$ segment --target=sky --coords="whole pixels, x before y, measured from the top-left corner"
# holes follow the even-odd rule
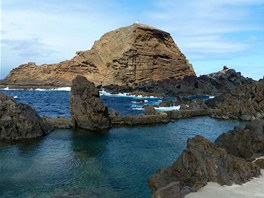
[[[12,69],[24,63],[34,62],[38,64],[53,63],[71,59],[77,51],[87,50],[91,48],[94,42],[107,32],[121,27],[130,25],[139,20],[140,23],[147,24],[169,32],[176,43],[192,65],[197,75],[206,74],[219,71],[224,65],[241,72],[244,76],[253,78],[257,80],[264,77],[264,0],[147,0],[64,0],[1,0],[1,54],[0,79],[4,78]]]

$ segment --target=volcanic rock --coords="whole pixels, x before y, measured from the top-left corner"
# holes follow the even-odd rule
[[[214,117],[228,119],[232,119],[251,120],[264,118],[264,80],[260,80],[257,82],[252,82],[248,84],[242,85],[233,90],[232,92],[223,94],[219,96],[209,100],[205,102],[208,107],[215,109],[220,109],[219,113],[211,115]]]
[[[77,127],[90,130],[92,131],[108,129],[111,127],[111,122],[107,106],[103,104],[100,99],[99,92],[93,83],[89,81],[83,76],[78,76],[73,80],[72,84],[70,102],[70,109],[74,126]]]
[[[145,106],[144,109],[144,114],[147,115],[156,115],[157,113],[154,106]]]
[[[260,156],[264,155],[264,120],[254,120],[248,124],[244,127],[240,126],[235,127],[233,131],[230,131],[221,135],[216,139],[215,143],[223,148],[225,148],[228,153],[238,157],[243,157],[241,158],[249,159],[255,156]]]
[[[0,92],[0,140],[6,139],[7,140],[13,140],[29,138],[34,138],[45,135],[52,130],[51,126],[40,117],[39,116],[34,109],[29,106],[25,104],[18,103],[12,98],[7,96]]]
[[[264,169],[264,158],[259,158],[261,159],[257,159],[254,161],[254,165],[255,164],[261,168],[262,169]]]
[[[3,83],[10,85],[35,86],[43,85],[52,86],[67,86],[71,85],[71,81],[78,75],[84,75],[89,81],[93,82],[97,85],[112,85],[131,86],[139,83],[143,83],[154,80],[155,81],[172,78],[173,79],[180,80],[187,76],[196,76],[192,66],[176,45],[169,33],[147,25],[139,24],[134,24],[107,33],[95,42],[91,50],[77,52],[76,56],[70,60],[64,61],[57,64],[46,64],[39,66],[32,62],[22,65],[11,71],[9,75],[4,79]]]
[[[207,182],[216,182],[222,185],[230,185],[234,183],[241,184],[247,181],[251,178],[260,175],[260,168],[252,163],[250,162],[246,162],[244,159],[236,157],[227,153],[226,150],[212,143],[208,140],[201,136],[195,136],[197,137],[187,140],[187,147],[182,153],[177,160],[169,167],[164,169],[160,169],[156,174],[150,177],[148,182],[149,186],[154,193],[159,189],[165,187],[173,182],[179,182],[180,188],[180,193],[178,197],[184,196],[188,192],[196,191],[207,184]]]
[[[136,84],[131,87],[125,86],[104,86],[105,90],[116,93],[121,92],[131,92],[134,94],[157,95],[169,96],[188,95],[219,95],[223,93],[227,93],[231,92],[235,89],[241,85],[249,84],[250,83],[255,82],[253,79],[242,76],[240,72],[237,72],[233,69],[224,68],[223,70],[213,73],[207,75],[203,75],[198,77],[194,76],[185,76],[182,80],[178,80],[174,78],[165,79],[161,80],[151,80],[147,82],[141,83]]]

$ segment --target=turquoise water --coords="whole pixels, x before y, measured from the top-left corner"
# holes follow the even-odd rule
[[[46,136],[40,139],[23,142],[12,145],[0,145],[0,198],[13,197],[51,197],[67,195],[73,197],[132,198],[141,198],[150,197],[150,192],[147,184],[147,180],[150,175],[154,174],[157,169],[170,165],[178,156],[185,146],[187,138],[200,134],[208,138],[213,141],[218,135],[231,129],[240,122],[236,121],[226,121],[218,120],[207,117],[198,117],[198,118],[179,120],[167,124],[148,127],[122,128],[116,128],[112,129],[107,133],[95,134],[80,130],[57,130]]]

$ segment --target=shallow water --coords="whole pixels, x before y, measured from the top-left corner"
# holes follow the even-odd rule
[[[44,116],[53,117],[63,117],[70,118],[70,93],[67,89],[53,90],[38,89],[36,90],[10,90],[0,89],[0,91],[6,94],[15,98],[19,102],[27,104],[35,108],[38,114]],[[175,98],[165,98],[157,97],[149,96],[151,97],[135,96],[130,96],[126,94],[110,94],[106,92],[101,92],[101,98],[103,102],[107,104],[109,108],[113,109],[122,115],[126,115],[130,114],[134,115],[139,114],[143,114],[144,106],[149,105],[157,105],[163,100],[175,100]],[[177,110],[180,108],[177,106],[175,107],[163,108],[157,109],[158,111],[167,110]],[[199,96],[200,99],[204,100],[209,98],[209,96]],[[190,97],[190,99],[194,99],[198,97]]]
[[[147,185],[147,178],[160,168],[170,165],[178,156],[185,146],[187,138],[200,134],[213,141],[218,135],[231,129],[240,122],[236,121],[225,121],[217,120],[207,117],[199,117],[197,118],[180,120],[166,124],[147,127],[123,128],[116,128],[112,129],[107,133],[95,134],[80,130],[57,130],[46,136],[40,139],[12,145],[0,147],[0,197],[53,197],[56,195],[71,195],[74,197],[104,197],[119,198],[123,197],[132,198],[141,198],[150,197],[150,192]]]

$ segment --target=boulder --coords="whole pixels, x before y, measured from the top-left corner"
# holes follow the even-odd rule
[[[14,140],[30,138],[34,138],[45,135],[51,131],[52,127],[38,115],[34,109],[26,104],[18,103],[12,98],[7,96],[0,92],[0,140]]]
[[[212,143],[204,137],[198,135],[191,139],[188,139],[187,144],[187,148],[182,152],[177,161],[173,163],[170,167],[164,169],[160,169],[157,173],[149,178],[148,182],[149,186],[154,194],[160,189],[165,187],[173,182],[179,182],[180,189],[180,193],[178,197],[183,196],[187,193],[194,191],[196,191],[207,184],[207,182],[216,182],[222,185],[241,184],[248,181],[252,178],[260,175],[260,168],[252,163],[248,162],[241,158],[236,157],[227,153],[226,150]]]
[[[246,125],[245,127],[239,126],[235,127],[234,130],[224,133],[217,138],[215,142],[218,146],[225,148],[227,152],[235,156],[240,157],[247,159],[250,159],[256,157],[254,156],[259,156],[264,155],[264,120],[254,120]]]
[[[100,100],[99,92],[93,83],[89,81],[83,76],[78,76],[73,80],[72,84],[70,102],[70,110],[72,117],[74,127],[82,128],[93,131],[109,129],[111,126],[111,121],[107,106]]]
[[[154,106],[145,106],[144,109],[144,114],[147,115],[156,115],[157,113]]]
[[[259,158],[261,159],[257,159],[254,161],[254,165],[255,164],[261,168],[262,169],[264,169],[264,158]]]

